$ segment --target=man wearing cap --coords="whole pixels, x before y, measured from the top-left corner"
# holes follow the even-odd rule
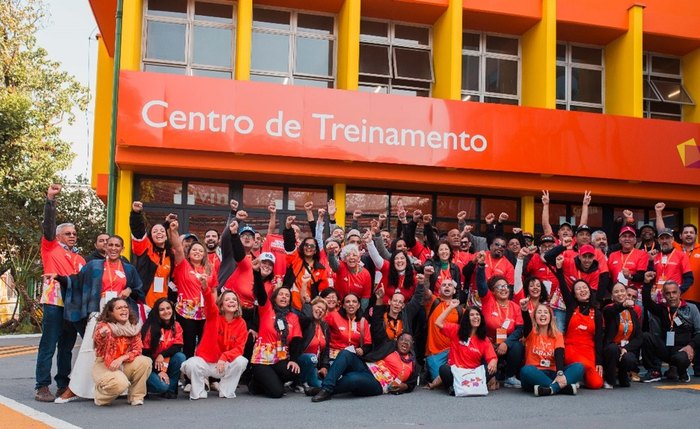
[[[544,190],[541,199],[543,207],[542,212],[542,224],[544,235],[554,235],[550,222],[549,206],[550,200],[549,195],[549,191]],[[591,192],[586,190],[584,193],[581,210],[580,221],[581,225],[586,225],[588,222],[588,213],[591,200]],[[557,232],[559,243],[562,243],[564,237],[569,237],[573,236],[573,225],[568,222],[561,223]]]
[[[187,233],[180,236],[180,239],[182,243],[183,247],[184,254],[188,254],[189,250],[191,246],[194,242],[199,242],[198,238],[195,234],[191,233]]]
[[[685,293],[693,283],[694,279],[693,273],[690,266],[688,255],[684,252],[675,248],[674,245],[673,230],[669,228],[664,228],[659,231],[659,236],[660,250],[653,260],[654,271],[656,272],[656,284],[651,293],[651,298],[658,303],[662,302],[662,287],[667,281],[671,280],[677,283],[680,287],[681,293]]]
[[[253,227],[246,225],[239,229],[237,221],[232,221],[229,227],[231,235],[231,243],[233,251],[233,257],[237,264],[233,273],[223,285],[223,290],[232,290],[237,293],[243,312],[243,316],[250,327],[251,321],[247,317],[252,316],[255,300],[253,290],[253,269],[252,262],[254,258],[251,253],[255,238],[255,231]]]
[[[608,259],[608,266],[612,283],[618,282],[628,287],[634,287],[639,290],[644,279],[644,273],[650,269],[649,264],[649,254],[642,250],[636,248],[636,232],[634,228],[630,226],[624,226],[620,231],[619,236],[620,250],[611,253]]]
[[[682,226],[680,233],[680,242],[673,242],[674,248],[688,256],[691,271],[693,274],[694,279],[700,279],[700,244],[697,243],[697,229],[696,225],[690,224],[686,224]],[[663,210],[665,207],[665,203],[657,203],[655,207],[657,229],[666,227],[663,220]],[[700,287],[695,286],[684,297],[691,300],[700,301]]]
[[[565,258],[562,267],[563,273],[567,283],[567,286],[571,289],[575,281],[581,279],[587,282],[592,290],[598,291],[596,294],[599,302],[601,297],[604,297],[609,287],[610,279],[608,270],[603,273],[596,257],[596,252],[592,245],[586,244],[580,247],[577,254],[564,252],[570,238],[565,238],[563,244],[555,247],[545,254],[545,261],[551,265],[555,265],[557,256],[563,253]]]
[[[601,273],[605,273],[609,272],[606,255],[602,251],[592,246],[591,241],[591,230],[589,226],[585,224],[581,224],[576,229],[575,240],[575,244],[571,250],[567,250],[564,255],[566,257],[573,258],[579,253],[578,250],[585,245],[590,245],[593,247],[595,258],[598,264]]]
[[[651,225],[646,225],[640,226],[639,231],[639,237],[636,247],[645,251],[652,257],[657,253],[660,246],[657,241],[657,233],[655,228]]]

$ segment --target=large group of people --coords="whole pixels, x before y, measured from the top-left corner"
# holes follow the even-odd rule
[[[312,203],[304,204],[310,235],[305,235],[294,215],[281,221],[279,234],[275,204],[270,204],[267,235],[262,235],[246,222],[249,216],[234,199],[226,225],[211,225],[202,242],[192,233],[183,233],[176,215],[169,215],[160,223],[148,225],[141,202],[134,201],[131,214],[132,261],[123,258],[124,242],[118,235],[97,235],[94,252],[84,259],[75,247],[78,234],[73,224],[56,225],[56,205],[61,185],[51,185],[46,196],[41,253],[44,269],[42,334],[36,365],[36,401],[67,403],[79,398],[93,399],[96,405],[107,405],[123,394],[132,406],[153,398],[173,399],[184,393],[194,400],[206,398],[211,391],[223,398],[235,398],[238,391],[279,399],[289,392],[302,392],[318,403],[343,393],[361,396],[410,393],[418,386],[464,395],[467,376],[472,373],[487,393],[502,387],[520,389],[541,397],[557,394],[576,395],[581,389],[628,388],[635,381],[690,381],[690,369],[700,377],[700,311],[681,296],[694,285],[700,265],[696,225],[683,225],[678,235],[663,224],[664,203],[655,204],[656,224],[639,226],[629,210],[614,222],[614,231],[593,231],[586,225],[591,195],[585,192],[579,226],[564,222],[554,231],[549,221],[549,192],[543,192],[543,235],[539,237],[515,227],[506,234],[507,213],[485,215],[485,231],[466,224],[464,211],[456,215],[456,228],[441,232],[430,215],[398,205],[396,226],[388,224],[386,214],[372,219],[364,231],[358,226],[362,213],[355,210],[349,229],[336,224],[334,200],[314,213]],[[56,394],[50,392],[52,358],[57,351]],[[71,366],[72,351],[78,335],[83,337],[75,364]]]

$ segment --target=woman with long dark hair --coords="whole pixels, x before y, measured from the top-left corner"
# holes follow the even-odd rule
[[[426,261],[426,266],[433,266],[435,270],[430,277],[430,290],[437,295],[440,286],[444,280],[451,280],[455,282],[458,288],[458,294],[461,289],[462,281],[462,275],[459,266],[453,262],[453,254],[451,246],[447,240],[441,239],[438,243],[436,251],[432,259]]]
[[[155,303],[141,331],[143,342],[143,355],[153,359],[153,368],[147,382],[147,388],[149,393],[159,394],[163,397],[169,399],[177,398],[181,367],[186,358],[182,352],[183,344],[183,335],[182,328],[176,320],[174,307],[167,298],[159,298]]]
[[[253,260],[254,290],[260,316],[258,336],[254,346],[251,360],[252,368],[252,378],[248,386],[250,394],[263,394],[272,398],[281,398],[284,393],[284,383],[295,380],[300,372],[300,368],[297,362],[301,353],[302,337],[301,327],[297,315],[292,312],[290,288],[282,287],[277,288],[269,296],[264,283],[269,283],[274,275],[273,271],[274,263],[268,260],[262,260],[262,254],[260,259]]]
[[[141,326],[138,322],[138,316],[130,309],[126,300],[122,298],[112,298],[104,307],[98,319],[93,338],[95,346],[96,360],[92,370],[92,374],[95,385],[95,396],[94,401],[96,405],[107,405],[128,389],[127,399],[132,406],[143,405],[146,392],[146,383],[151,371],[152,363],[150,358],[142,355]]]
[[[368,320],[363,317],[359,296],[353,293],[348,293],[343,299],[343,305],[338,311],[330,313],[326,320],[328,322],[330,333],[330,359],[335,359],[341,351],[352,346],[353,350],[360,356],[367,352],[371,347],[372,339]]]
[[[317,297],[320,292],[329,287],[326,267],[320,263],[320,251],[316,240],[312,237],[303,238],[297,249],[295,234],[292,228],[295,218],[294,216],[289,216],[286,221],[283,233],[285,250],[288,252],[287,261],[287,269],[284,279],[284,286],[290,288],[292,295],[292,307],[298,311],[301,311],[303,302],[301,295],[302,283],[303,276],[310,276],[311,279],[308,288],[308,293],[311,299]]]
[[[469,307],[468,312],[461,319],[459,324],[444,322],[448,315],[461,304],[458,299],[452,299],[448,306],[438,317],[435,321],[435,325],[439,328],[443,334],[450,338],[450,347],[448,355],[448,363],[440,367],[439,372],[443,384],[449,393],[453,391],[454,377],[452,373],[451,366],[468,369],[473,369],[485,364],[489,376],[495,375],[498,359],[491,343],[487,337],[486,330],[486,322],[480,309],[476,307]]]
[[[617,381],[620,387],[630,387],[629,373],[638,370],[638,356],[643,342],[641,324],[638,314],[642,311],[627,294],[627,287],[618,281],[613,287],[611,294],[613,302],[606,306],[603,310],[605,332],[603,353],[604,371],[604,388],[612,388]]]

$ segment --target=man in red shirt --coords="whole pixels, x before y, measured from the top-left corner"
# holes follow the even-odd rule
[[[36,365],[36,391],[35,400],[43,402],[53,402],[55,398],[49,388],[51,384],[51,367],[54,354],[57,350],[57,373],[55,378],[58,397],[68,388],[73,348],[77,337],[79,327],[64,320],[63,296],[59,283],[52,278],[56,275],[65,276],[76,275],[85,264],[85,260],[76,252],[77,234],[74,224],[66,223],[56,226],[56,205],[55,198],[61,191],[61,185],[53,184],[48,188],[44,211],[44,219],[42,223],[41,255],[44,272],[47,279],[44,283],[40,302],[43,310],[42,325],[42,334],[39,346]]]
[[[611,253],[608,259],[608,266],[612,284],[619,282],[628,287],[633,287],[640,289],[644,279],[644,273],[648,270],[649,260],[649,255],[646,251],[636,248],[636,230],[628,225],[620,229],[619,240],[622,249]]]
[[[658,303],[662,303],[662,287],[665,282],[669,280],[675,281],[680,287],[681,293],[685,293],[693,283],[694,279],[693,273],[690,266],[688,255],[682,251],[675,248],[674,245],[673,230],[666,228],[659,231],[658,239],[660,244],[660,252],[653,258],[654,270],[656,273],[656,284],[652,289],[651,294],[652,300]]]

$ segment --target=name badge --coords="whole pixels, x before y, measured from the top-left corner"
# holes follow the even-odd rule
[[[284,322],[278,318],[277,323],[278,330],[283,331],[285,327],[284,326]]]
[[[164,280],[166,280],[162,277],[154,277],[153,286],[153,292],[156,293],[163,293],[164,291]]]
[[[351,328],[353,332],[357,330],[357,322],[355,321],[353,321],[351,325]]]
[[[666,346],[671,346],[671,347],[675,345],[675,332],[673,331],[668,331],[666,335]]]
[[[668,262],[668,256],[664,255],[663,257],[662,255],[661,262],[663,264],[667,264]]]
[[[626,286],[627,286],[629,281],[628,280],[623,274],[624,273],[620,272],[617,277],[617,281],[622,284]]]
[[[496,333],[496,343],[499,344],[503,343],[506,340],[507,336],[506,330],[502,328],[497,328]]]
[[[546,359],[542,359],[540,362],[540,366],[543,367],[550,367],[550,361]]]
[[[120,278],[125,278],[125,273],[119,270],[115,270],[115,275]]]
[[[584,331],[587,331],[588,327],[589,326],[581,324],[577,326],[577,329]]]
[[[117,298],[117,292],[113,291],[106,291],[104,295],[106,303],[112,299]]]
[[[510,319],[505,319],[502,325],[502,328],[505,330],[507,330],[509,326],[511,321]]]
[[[681,319],[677,316],[673,319],[673,320],[676,325],[677,326],[681,326],[683,323]]]

